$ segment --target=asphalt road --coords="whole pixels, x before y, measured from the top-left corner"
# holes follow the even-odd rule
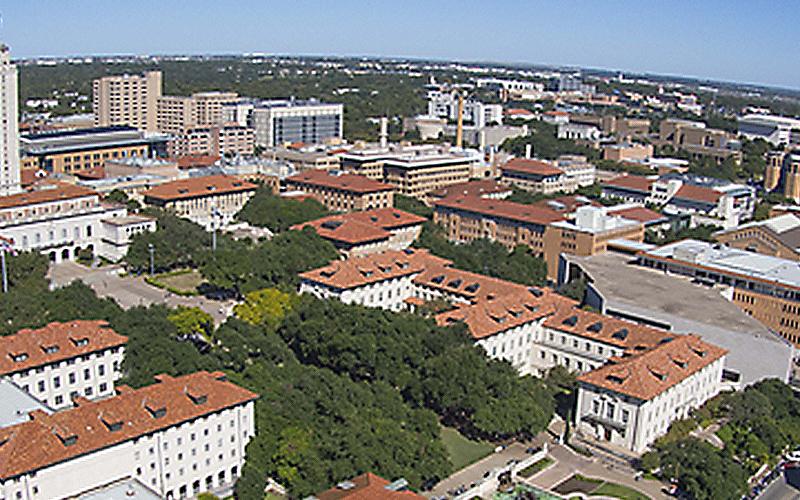
[[[211,300],[201,296],[185,297],[175,295],[147,284],[143,277],[125,276],[119,276],[120,267],[116,266],[106,266],[99,268],[91,268],[69,261],[51,265],[49,275],[52,286],[57,287],[65,286],[76,280],[80,280],[93,289],[98,296],[103,298],[110,297],[124,309],[140,306],[148,306],[152,304],[165,304],[170,307],[184,306],[189,307],[198,307],[212,316],[216,325],[222,323],[232,312],[234,301],[219,301]]]

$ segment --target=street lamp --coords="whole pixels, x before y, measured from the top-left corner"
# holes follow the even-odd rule
[[[148,245],[149,256],[150,268],[150,276],[154,275],[154,246],[151,242]]]

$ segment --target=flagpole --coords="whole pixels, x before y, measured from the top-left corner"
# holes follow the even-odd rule
[[[2,289],[3,293],[7,293],[8,289],[7,275],[6,262],[6,253],[5,248],[0,248],[0,259],[2,262]]]

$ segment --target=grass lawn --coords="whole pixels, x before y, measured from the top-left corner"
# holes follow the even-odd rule
[[[518,475],[524,478],[528,478],[536,474],[551,465],[554,461],[551,457],[546,457],[532,464],[519,472]]]
[[[612,497],[624,500],[649,500],[649,497],[633,489],[626,486],[614,483],[605,482],[598,488],[592,492],[592,495],[605,496]]]
[[[197,287],[204,281],[202,275],[196,270],[187,270],[184,272],[177,272],[167,273],[160,275],[156,275],[154,281],[163,284],[165,288],[178,290],[187,293],[196,292]]]
[[[633,489],[623,485],[607,482],[601,479],[587,477],[576,474],[556,486],[553,490],[563,495],[567,495],[579,492],[584,494],[590,497],[595,496],[602,496],[616,498],[623,500],[651,500],[649,497]]]
[[[472,441],[464,437],[455,429],[446,427],[442,427],[441,436],[455,470],[459,470],[467,466],[492,453],[494,448],[491,444],[484,442]]]

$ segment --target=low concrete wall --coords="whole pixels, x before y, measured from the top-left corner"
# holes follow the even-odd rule
[[[505,473],[510,472],[512,479],[517,477],[518,473],[533,464],[541,460],[547,456],[548,450],[547,442],[545,442],[542,449],[517,463],[493,470],[489,476],[479,481],[474,487],[455,497],[454,500],[468,500],[475,497],[488,498],[496,491],[499,486],[499,477]]]

